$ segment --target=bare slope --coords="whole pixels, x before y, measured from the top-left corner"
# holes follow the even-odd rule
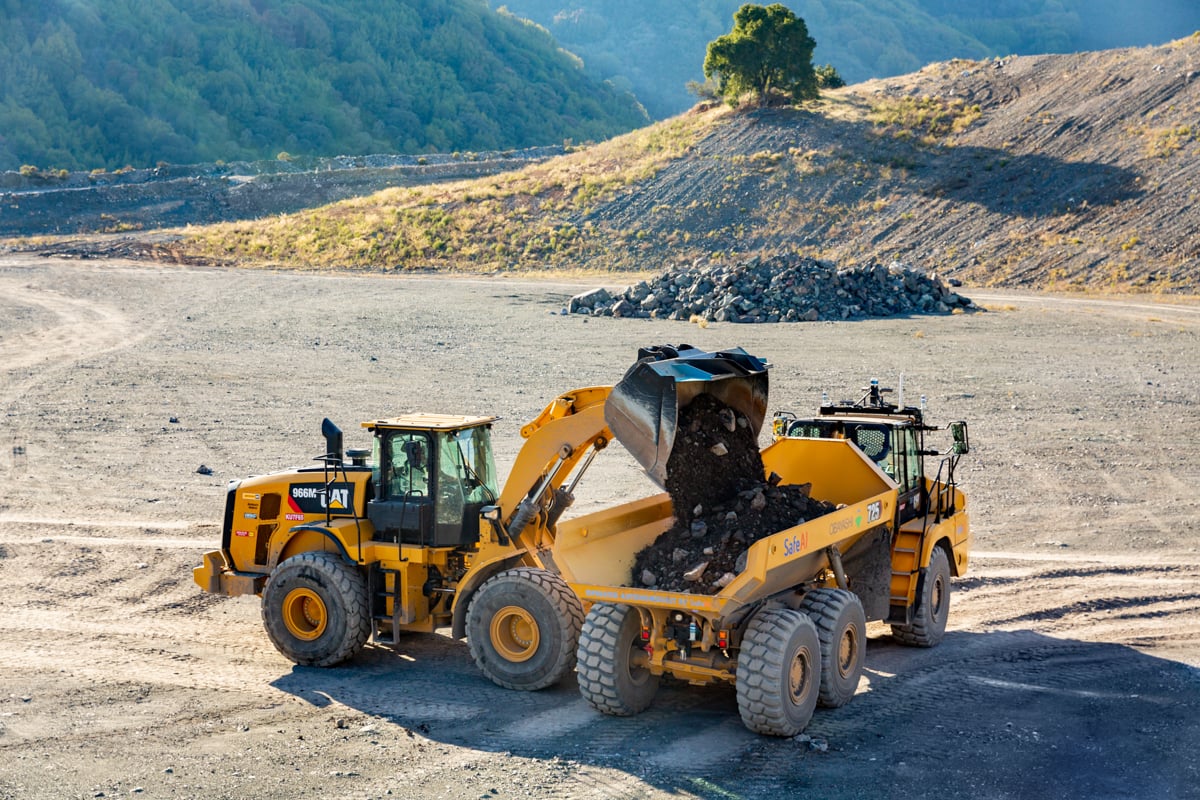
[[[390,269],[654,269],[673,264],[793,251],[846,265],[895,259],[981,285],[1195,291],[1200,287],[1195,190],[1199,165],[1200,35],[1162,47],[933,65],[911,76],[850,86],[805,109],[703,109],[518,172],[463,183],[393,190],[296,215],[205,230],[184,243],[179,257]]]

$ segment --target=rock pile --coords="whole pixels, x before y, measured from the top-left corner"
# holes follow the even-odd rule
[[[898,263],[839,269],[827,262],[794,255],[779,255],[766,258],[757,257],[734,265],[697,266],[669,269],[650,281],[642,281],[615,295],[602,288],[577,295],[570,300],[568,312],[601,316],[687,320],[697,317],[707,320],[748,323],[831,320],[919,313],[951,313],[956,309],[979,310],[971,300],[958,294],[935,275],[918,272]]]
[[[702,594],[716,594],[744,569],[746,551],[757,540],[832,511],[833,505],[809,498],[810,485],[778,485],[778,475],[764,481],[764,469],[755,437],[746,419],[710,395],[701,395],[680,412],[676,441],[667,465],[666,487],[676,512],[675,525],[636,555],[632,575],[632,586]]]

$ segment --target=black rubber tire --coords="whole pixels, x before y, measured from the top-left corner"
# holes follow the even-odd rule
[[[802,732],[812,717],[819,696],[821,649],[816,627],[807,615],[790,609],[771,609],[760,612],[751,620],[743,637],[736,670],[736,689],[739,712],[746,727],[760,734],[790,737]]]
[[[816,626],[821,647],[821,677],[818,705],[829,708],[841,707],[852,699],[857,689],[865,664],[866,638],[866,622],[864,610],[858,596],[847,590],[832,588],[820,588],[811,591],[803,597],[800,610],[807,614]]]
[[[951,575],[948,557],[944,548],[935,546],[931,554],[929,565],[921,579],[912,621],[909,625],[891,625],[892,636],[901,644],[920,647],[934,647],[943,639],[949,615],[951,591]]]
[[[583,613],[579,599],[559,576],[538,568],[522,567],[502,572],[487,580],[471,598],[467,613],[466,630],[471,653],[479,669],[497,685],[515,690],[534,691],[556,684],[574,669]]]
[[[638,664],[638,655],[642,648],[640,615],[629,606],[599,603],[592,606],[585,619],[579,641],[577,675],[581,694],[592,707],[603,713],[616,716],[630,716],[641,712],[651,704],[659,686],[659,677]]]
[[[345,661],[360,651],[369,637],[371,626],[366,583],[360,569],[333,553],[317,551],[301,553],[285,560],[270,574],[263,593],[261,610],[266,631],[273,644],[285,657],[299,665],[328,667]]]

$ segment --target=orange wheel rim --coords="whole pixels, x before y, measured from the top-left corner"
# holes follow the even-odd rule
[[[540,643],[540,631],[537,622],[527,610],[518,606],[506,606],[498,611],[492,618],[489,632],[492,645],[499,654],[508,661],[517,663],[526,661],[534,656]]]
[[[325,632],[328,621],[327,609],[323,600],[317,593],[307,588],[297,588],[289,592],[284,599],[282,610],[283,621],[290,634],[296,638],[305,641],[312,641],[317,639]]]

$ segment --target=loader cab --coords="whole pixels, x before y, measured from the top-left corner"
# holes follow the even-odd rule
[[[494,502],[498,495],[490,429],[497,417],[467,417],[425,414],[414,414],[362,424],[374,433],[372,466],[375,495],[367,504],[367,515],[375,530],[375,539],[432,547],[466,547],[478,541],[480,508]]]

